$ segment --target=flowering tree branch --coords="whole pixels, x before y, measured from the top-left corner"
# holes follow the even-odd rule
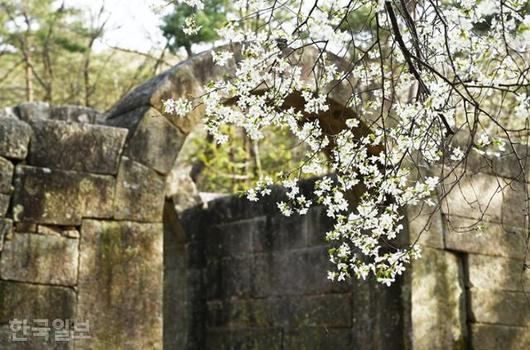
[[[440,207],[444,196],[459,185],[470,156],[496,157],[508,146],[518,159],[521,172],[526,180],[526,168],[515,142],[527,142],[530,113],[530,6],[528,1],[514,0],[398,1],[340,0],[240,0],[234,4],[238,13],[218,34],[227,42],[238,45],[216,50],[212,60],[228,72],[225,79],[212,82],[205,87],[205,94],[190,100],[165,100],[166,112],[183,117],[199,104],[205,107],[206,127],[214,141],[220,143],[230,141],[220,127],[230,124],[242,128],[252,140],[263,139],[263,128],[285,128],[311,151],[298,167],[281,172],[274,178],[263,178],[248,193],[249,200],[256,200],[270,193],[269,185],[279,181],[287,190],[287,199],[277,204],[283,215],[306,214],[312,205],[323,205],[336,225],[325,237],[331,243],[330,258],[336,268],[328,273],[331,280],[342,280],[355,276],[363,279],[372,274],[379,282],[390,284],[404,271],[405,266],[420,255],[419,245],[413,244],[403,246],[395,243],[403,233],[403,208],[413,205]],[[318,175],[312,198],[301,195],[297,181],[301,174]],[[200,12],[202,0],[184,0],[188,5]],[[188,32],[197,30],[191,17]],[[438,187],[440,200],[432,200]],[[456,142],[465,134],[464,142]],[[440,169],[435,177],[432,169]]]

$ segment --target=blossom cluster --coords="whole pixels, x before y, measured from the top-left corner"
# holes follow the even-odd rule
[[[333,229],[325,234],[331,243],[330,258],[336,268],[327,275],[332,280],[344,280],[353,276],[364,279],[373,274],[380,283],[391,284],[420,253],[418,245],[395,244],[403,234],[404,208],[421,202],[436,205],[432,198],[441,179],[428,175],[427,169],[433,165],[460,166],[470,152],[496,154],[512,136],[512,123],[528,122],[530,106],[530,17],[525,11],[526,2],[520,0],[492,1],[416,2],[409,7],[395,1],[339,0],[292,1],[242,0],[235,3],[235,19],[219,30],[220,38],[233,44],[213,53],[214,64],[228,68],[226,77],[205,86],[205,93],[194,102],[204,104],[207,130],[219,144],[230,140],[220,126],[232,125],[242,128],[252,140],[262,140],[264,127],[286,128],[310,150],[300,167],[279,175],[280,182],[287,190],[287,198],[277,204],[283,215],[306,214],[313,205],[325,206],[328,216],[336,220]],[[314,198],[306,198],[300,191],[297,181],[300,174],[321,176],[325,169],[331,169],[335,177],[325,176],[315,183]],[[193,104],[189,101],[168,99],[165,103],[166,111],[184,117]],[[335,99],[344,105],[339,129],[327,127]],[[268,187],[273,181],[269,177],[248,192],[248,198],[254,201],[270,193]],[[458,130],[469,130],[471,140],[467,146],[450,146],[448,141]],[[191,6],[201,10],[200,0],[184,0]],[[301,106],[290,102],[293,95],[303,102]],[[233,47],[237,47],[239,60],[234,59]]]

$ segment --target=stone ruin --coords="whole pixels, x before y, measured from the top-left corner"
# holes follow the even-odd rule
[[[313,208],[307,216],[282,217],[273,203],[285,193],[276,187],[270,200],[254,204],[237,197],[222,197],[189,209],[175,198],[197,198],[191,183],[184,181],[173,183],[170,197],[167,181],[186,136],[200,119],[202,110],[196,110],[183,120],[162,113],[162,100],[169,97],[182,97],[199,94],[202,85],[227,73],[213,65],[209,51],[182,63],[138,87],[105,114],[76,106],[51,106],[41,103],[27,103],[0,111],[0,349],[444,349],[530,349],[529,274],[523,271],[527,236],[525,217],[527,178],[521,178],[515,155],[508,152],[500,158],[490,159],[474,156],[458,186],[443,199],[440,212],[431,213],[414,206],[406,210],[406,240],[420,240],[424,257],[390,288],[369,280],[330,284],[325,273],[329,266],[323,235],[332,225],[321,207]],[[12,337],[24,338],[23,330],[14,333],[12,320],[24,320],[34,327],[36,320],[48,320],[52,329],[49,340],[27,328],[26,341],[12,342]],[[71,327],[66,338],[57,338],[56,320],[62,320]],[[480,232],[461,229],[481,218],[485,224]],[[340,105],[349,89],[342,86],[333,98]],[[419,235],[426,223],[431,216],[430,230]],[[89,326],[83,334],[81,327],[88,320]],[[310,180],[303,187],[310,192]]]

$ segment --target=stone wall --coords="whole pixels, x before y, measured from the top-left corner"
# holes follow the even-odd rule
[[[163,258],[162,214],[165,182],[156,172],[123,156],[128,130],[94,124],[103,120],[100,113],[89,109],[71,106],[57,107],[35,102],[0,111],[0,349],[71,349],[75,345],[75,349],[128,348],[160,348],[162,344],[162,286]],[[16,319],[22,322],[16,337],[29,340],[16,343],[9,340],[14,335],[9,323]],[[143,196],[154,196],[150,203],[130,205],[138,197],[133,195],[138,189]],[[52,328],[50,340],[35,334],[33,329],[38,326]],[[66,332],[62,340],[55,339],[55,335],[65,331],[70,326],[73,333]],[[89,321],[89,332],[82,328],[85,321]],[[91,339],[80,339],[87,334]]]
[[[187,316],[182,314],[182,308],[175,304],[173,311],[166,310],[170,328],[177,323],[185,327],[168,333],[176,336],[171,341],[178,345],[170,348],[224,349],[403,349],[407,340],[405,329],[408,320],[402,279],[389,288],[370,281],[352,281],[348,283],[333,283],[326,279],[326,273],[330,266],[324,234],[333,226],[322,207],[315,207],[305,216],[284,217],[278,210],[275,201],[286,196],[281,189],[275,188],[269,200],[253,204],[243,197],[225,197],[209,202],[207,209],[196,208],[183,212],[182,223],[185,243],[182,250],[187,257],[187,271],[176,272],[169,288],[179,295],[193,295],[194,299],[188,305]],[[306,182],[303,186],[309,199],[312,183]],[[187,326],[182,318],[193,319]],[[192,334],[198,328],[202,329],[200,334]],[[187,279],[185,285],[178,282]]]
[[[411,302],[412,336],[414,349],[461,349],[465,348],[482,349],[530,349],[530,273],[525,264],[528,240],[528,224],[525,217],[528,206],[528,180],[524,178],[520,167],[526,167],[527,147],[516,145],[515,151],[506,151],[500,158],[472,153],[466,167],[459,167],[451,174],[438,171],[438,175],[446,179],[438,191],[438,201],[441,210],[434,213],[432,208],[410,207],[408,211],[409,234],[412,240],[418,239],[423,248],[423,258],[413,265],[411,283]],[[429,231],[421,233],[426,225],[426,218],[431,218]]]

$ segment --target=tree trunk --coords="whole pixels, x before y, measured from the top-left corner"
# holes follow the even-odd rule
[[[29,61],[29,57],[25,57],[25,76],[26,94],[26,98],[27,102],[33,102],[34,98],[33,85],[33,77],[31,65]]]
[[[185,45],[184,47],[187,53],[189,59],[190,58],[194,55],[193,54],[191,48],[191,44],[189,45]]]

